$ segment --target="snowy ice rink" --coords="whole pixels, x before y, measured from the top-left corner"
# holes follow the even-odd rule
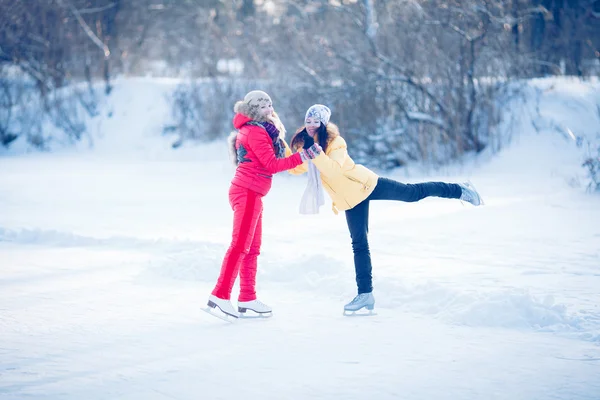
[[[582,149],[551,126],[566,126],[578,135],[598,135],[599,85],[538,81],[540,133],[535,133],[526,107],[515,106],[513,143],[500,153],[426,174],[417,170],[383,174],[403,181],[440,180],[459,182],[471,178],[487,204],[478,208],[452,200],[428,199],[415,204],[377,202],[371,206],[370,230],[377,317],[342,317],[342,306],[356,294],[351,248],[344,215],[334,216],[327,203],[318,216],[300,216],[297,211],[306,178],[279,174],[265,202],[263,251],[259,261],[258,289],[260,298],[274,308],[273,318],[226,323],[201,312],[214,283],[231,233],[231,215],[226,192],[233,172],[224,142],[172,150],[160,135],[159,121],[169,112],[161,102],[163,86],[142,81],[126,81],[116,86],[113,98],[116,115],[105,122],[97,121],[95,149],[76,148],[49,153],[7,154],[0,157],[0,399],[132,399],[421,399],[600,400],[600,198],[583,189]]]

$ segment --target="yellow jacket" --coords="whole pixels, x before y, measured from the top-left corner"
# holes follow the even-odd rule
[[[378,175],[360,164],[355,164],[348,154],[346,142],[339,134],[338,128],[333,123],[329,123],[326,128],[329,137],[326,151],[321,153],[312,161],[319,171],[323,185],[333,202],[333,212],[338,215],[338,210],[347,210],[353,208],[367,198],[373,191],[377,183]],[[299,166],[288,171],[292,174],[298,175],[308,171],[308,160]],[[288,156],[292,151],[287,148]],[[315,137],[315,143],[319,138]]]

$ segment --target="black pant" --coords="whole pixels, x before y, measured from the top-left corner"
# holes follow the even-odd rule
[[[372,291],[372,267],[368,241],[368,224],[369,204],[371,200],[391,200],[409,202],[415,202],[430,196],[459,199],[462,193],[461,187],[457,184],[438,182],[430,182],[414,184],[405,184],[386,178],[379,178],[376,187],[369,197],[351,209],[346,211],[346,218],[352,241],[358,293],[368,293]]]

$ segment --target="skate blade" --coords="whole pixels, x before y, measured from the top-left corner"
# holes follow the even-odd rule
[[[218,310],[216,308],[208,307],[203,307],[205,308],[201,308],[201,310],[212,316],[220,319],[227,322],[231,323],[235,323],[238,318],[235,317]]]
[[[360,309],[362,310],[352,311],[344,310],[343,315],[349,317],[359,317],[372,316],[376,316],[377,314],[374,310],[369,310],[365,311],[364,309]]]
[[[467,182],[479,195],[480,202],[479,206],[484,206],[485,204],[485,203],[481,195],[477,190],[470,180],[467,180]]]
[[[248,310],[241,312],[240,313],[240,319],[267,319],[272,317],[272,310],[271,312],[261,313],[256,312],[252,310],[248,309]],[[250,311],[250,313],[247,312]]]

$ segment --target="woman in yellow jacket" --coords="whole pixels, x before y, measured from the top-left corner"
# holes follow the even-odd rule
[[[333,211],[337,214],[339,209],[345,211],[352,242],[358,294],[351,302],[345,305],[344,312],[353,312],[365,308],[373,310],[375,302],[372,292],[372,268],[367,235],[369,206],[370,200],[392,200],[408,202],[415,202],[431,196],[464,200],[476,206],[483,204],[481,197],[469,183],[459,184],[439,182],[428,182],[413,184],[405,184],[379,176],[362,165],[357,164],[349,157],[345,140],[341,137],[337,126],[329,121],[331,114],[330,108],[316,103],[308,109],[305,116],[305,125],[297,131],[290,144],[294,151],[302,150],[314,152],[311,166],[309,160],[289,172],[293,174],[300,174],[316,167],[315,173],[309,174],[309,186],[317,187],[321,184],[333,200]]]

